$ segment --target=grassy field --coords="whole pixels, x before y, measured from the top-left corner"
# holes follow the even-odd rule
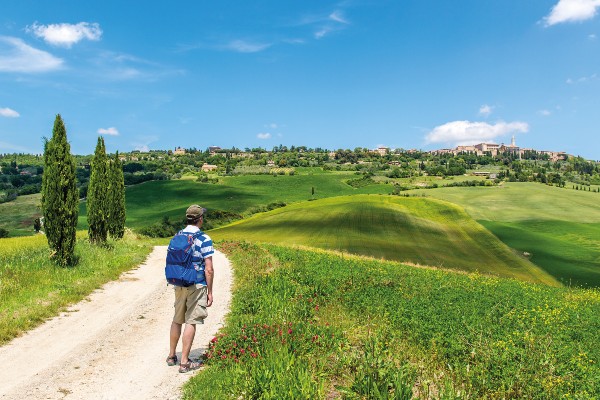
[[[600,287],[600,206],[600,193],[579,191],[532,183],[508,183],[498,187],[468,187],[436,189],[413,191],[408,193],[442,199],[460,205],[474,218],[509,246],[520,251],[529,253],[532,261],[565,284],[571,285]]]
[[[541,221],[508,222],[479,221],[489,230],[510,247],[530,254],[529,259],[536,264],[543,267],[549,273],[566,285],[600,287],[600,223],[586,224],[563,221]]]
[[[497,275],[550,284],[557,284],[554,279],[524,258],[517,255],[459,208],[451,204],[429,199],[371,195],[353,195],[299,203],[246,219],[210,232],[212,238],[218,240],[243,240],[308,246],[424,265]]]
[[[223,243],[219,246],[233,260],[236,283],[232,307],[225,326],[209,347],[207,367],[184,386],[185,398],[340,399],[596,399],[600,397],[600,348],[597,344],[600,327],[600,291],[587,289],[554,288],[511,280],[413,267],[351,256],[273,246]]]
[[[41,201],[41,194],[28,195],[20,196],[16,199],[10,202],[0,204],[0,227],[8,230],[10,237],[32,235],[35,233],[33,227],[34,219],[42,216],[40,207]]]
[[[334,172],[328,173],[312,173],[308,171],[292,176],[278,176],[264,175],[221,177],[218,184],[201,183],[188,180],[154,181],[130,187],[126,189],[127,226],[133,228],[146,226],[158,221],[165,215],[176,221],[182,220],[186,208],[191,204],[197,203],[212,210],[224,210],[241,214],[248,213],[252,208],[278,201],[289,203],[311,199],[313,187],[315,190],[314,199],[343,195],[366,193],[390,193],[392,189],[390,185],[372,185],[358,189],[353,188],[345,183],[346,180],[356,178],[354,174]],[[85,203],[80,208],[79,229],[87,229]]]
[[[57,314],[68,305],[79,301],[106,282],[116,279],[123,272],[129,270],[143,261],[152,248],[149,239],[142,240],[129,233],[122,241],[110,241],[107,247],[91,246],[87,240],[85,232],[79,232],[75,253],[79,260],[77,267],[59,267],[50,261],[50,253],[45,236],[39,235],[28,237],[0,239],[0,345],[44,322],[47,319]]]
[[[408,194],[422,195],[448,201],[462,206],[474,219],[479,220],[506,222],[515,222],[533,220],[549,220],[568,221],[582,223],[600,223],[600,193],[579,191],[549,186],[537,183],[506,183],[496,187],[457,187],[407,191]]]

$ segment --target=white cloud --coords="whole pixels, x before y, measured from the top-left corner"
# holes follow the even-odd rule
[[[584,83],[598,79],[598,74],[595,73],[589,76],[584,76],[576,79],[568,78],[566,81],[567,84]]]
[[[271,124],[266,124],[265,127],[268,128],[272,129],[276,129],[280,126],[276,123],[269,123]]]
[[[595,34],[592,34],[588,35],[588,38],[591,40],[595,40],[597,37],[597,35]]]
[[[242,40],[235,40],[228,43],[225,47],[226,49],[231,50],[242,53],[250,53],[259,52],[271,47],[271,44],[265,43],[254,43]]]
[[[150,149],[148,145],[141,145],[137,144],[139,145],[135,145],[134,150],[136,150],[142,152],[149,152]]]
[[[543,116],[549,116],[553,113],[552,112],[546,109],[543,109],[538,112],[538,113]]]
[[[598,6],[600,8],[600,0],[560,0],[552,9],[549,15],[544,18],[546,27],[560,23],[581,21],[593,18],[596,14]]]
[[[516,122],[506,123],[502,121],[495,124],[490,124],[483,122],[459,121],[453,121],[436,127],[426,135],[426,143],[445,143],[459,145],[467,145],[494,140],[496,138],[517,132],[527,132],[529,127],[527,123],[521,122]]]
[[[134,146],[134,150],[137,150],[143,152],[148,152],[150,148],[149,145],[159,140],[159,137],[156,135],[141,135],[137,137],[137,141],[132,143],[130,143]]]
[[[479,114],[485,117],[488,117],[492,112],[494,107],[484,104],[479,109]]]
[[[97,133],[103,135],[108,135],[115,136],[119,135],[119,131],[114,127],[110,127],[106,129],[105,128],[101,128],[97,130]]]
[[[329,15],[329,19],[336,22],[344,24],[349,24],[349,22],[344,17],[342,12],[338,10],[336,10]]]
[[[21,115],[18,112],[9,108],[0,108],[0,116],[4,117],[13,118],[17,118]]]
[[[37,22],[26,28],[36,36],[43,39],[43,40],[52,45],[70,48],[74,44],[86,39],[94,41],[99,41],[103,33],[98,23],[93,23],[81,22],[77,24],[69,24],[65,23],[45,25],[38,25]]]
[[[0,36],[0,71],[9,72],[36,73],[51,71],[61,69],[63,65],[63,60],[54,56],[49,53],[36,49],[28,45],[19,38]]]
[[[258,133],[257,136],[258,139],[270,139],[272,137],[271,133]]]

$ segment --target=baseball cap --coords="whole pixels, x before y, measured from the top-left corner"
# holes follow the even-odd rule
[[[186,211],[186,218],[191,219],[197,219],[201,216],[207,211],[206,208],[204,208],[196,204],[188,207]]]

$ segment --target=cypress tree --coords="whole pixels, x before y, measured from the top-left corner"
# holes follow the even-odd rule
[[[70,146],[67,140],[65,125],[59,113],[55,119],[51,140],[45,140],[44,147],[44,168],[42,180],[42,210],[44,218],[44,229],[50,249],[54,252],[53,256],[60,265],[72,265],[74,261],[73,253],[76,241],[76,229],[78,214],[78,193],[76,185],[75,168],[75,163],[70,151]]]
[[[117,151],[110,165],[110,198],[109,203],[110,207],[109,220],[109,230],[110,236],[116,239],[121,239],[124,234],[125,221],[126,217],[125,206],[125,192],[124,177],[121,160]]]
[[[87,200],[87,207],[88,235],[91,242],[101,244],[107,241],[108,226],[110,209],[109,200],[109,165],[103,138],[99,136],[93,159],[91,162],[91,171],[88,189]]]

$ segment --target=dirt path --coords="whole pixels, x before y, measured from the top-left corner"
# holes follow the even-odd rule
[[[177,367],[168,367],[165,362],[168,351],[168,334],[172,317],[173,296],[171,287],[167,287],[164,278],[165,245],[156,248],[139,268],[123,274],[118,281],[109,283],[60,315],[21,337],[0,348],[0,399],[34,398],[39,399],[176,399],[180,397],[180,387],[192,374],[179,374]],[[210,340],[222,325],[229,307],[232,277],[229,262],[222,253],[217,252],[213,258],[215,271],[214,301],[204,325],[199,324],[191,356],[196,358],[205,351]]]

